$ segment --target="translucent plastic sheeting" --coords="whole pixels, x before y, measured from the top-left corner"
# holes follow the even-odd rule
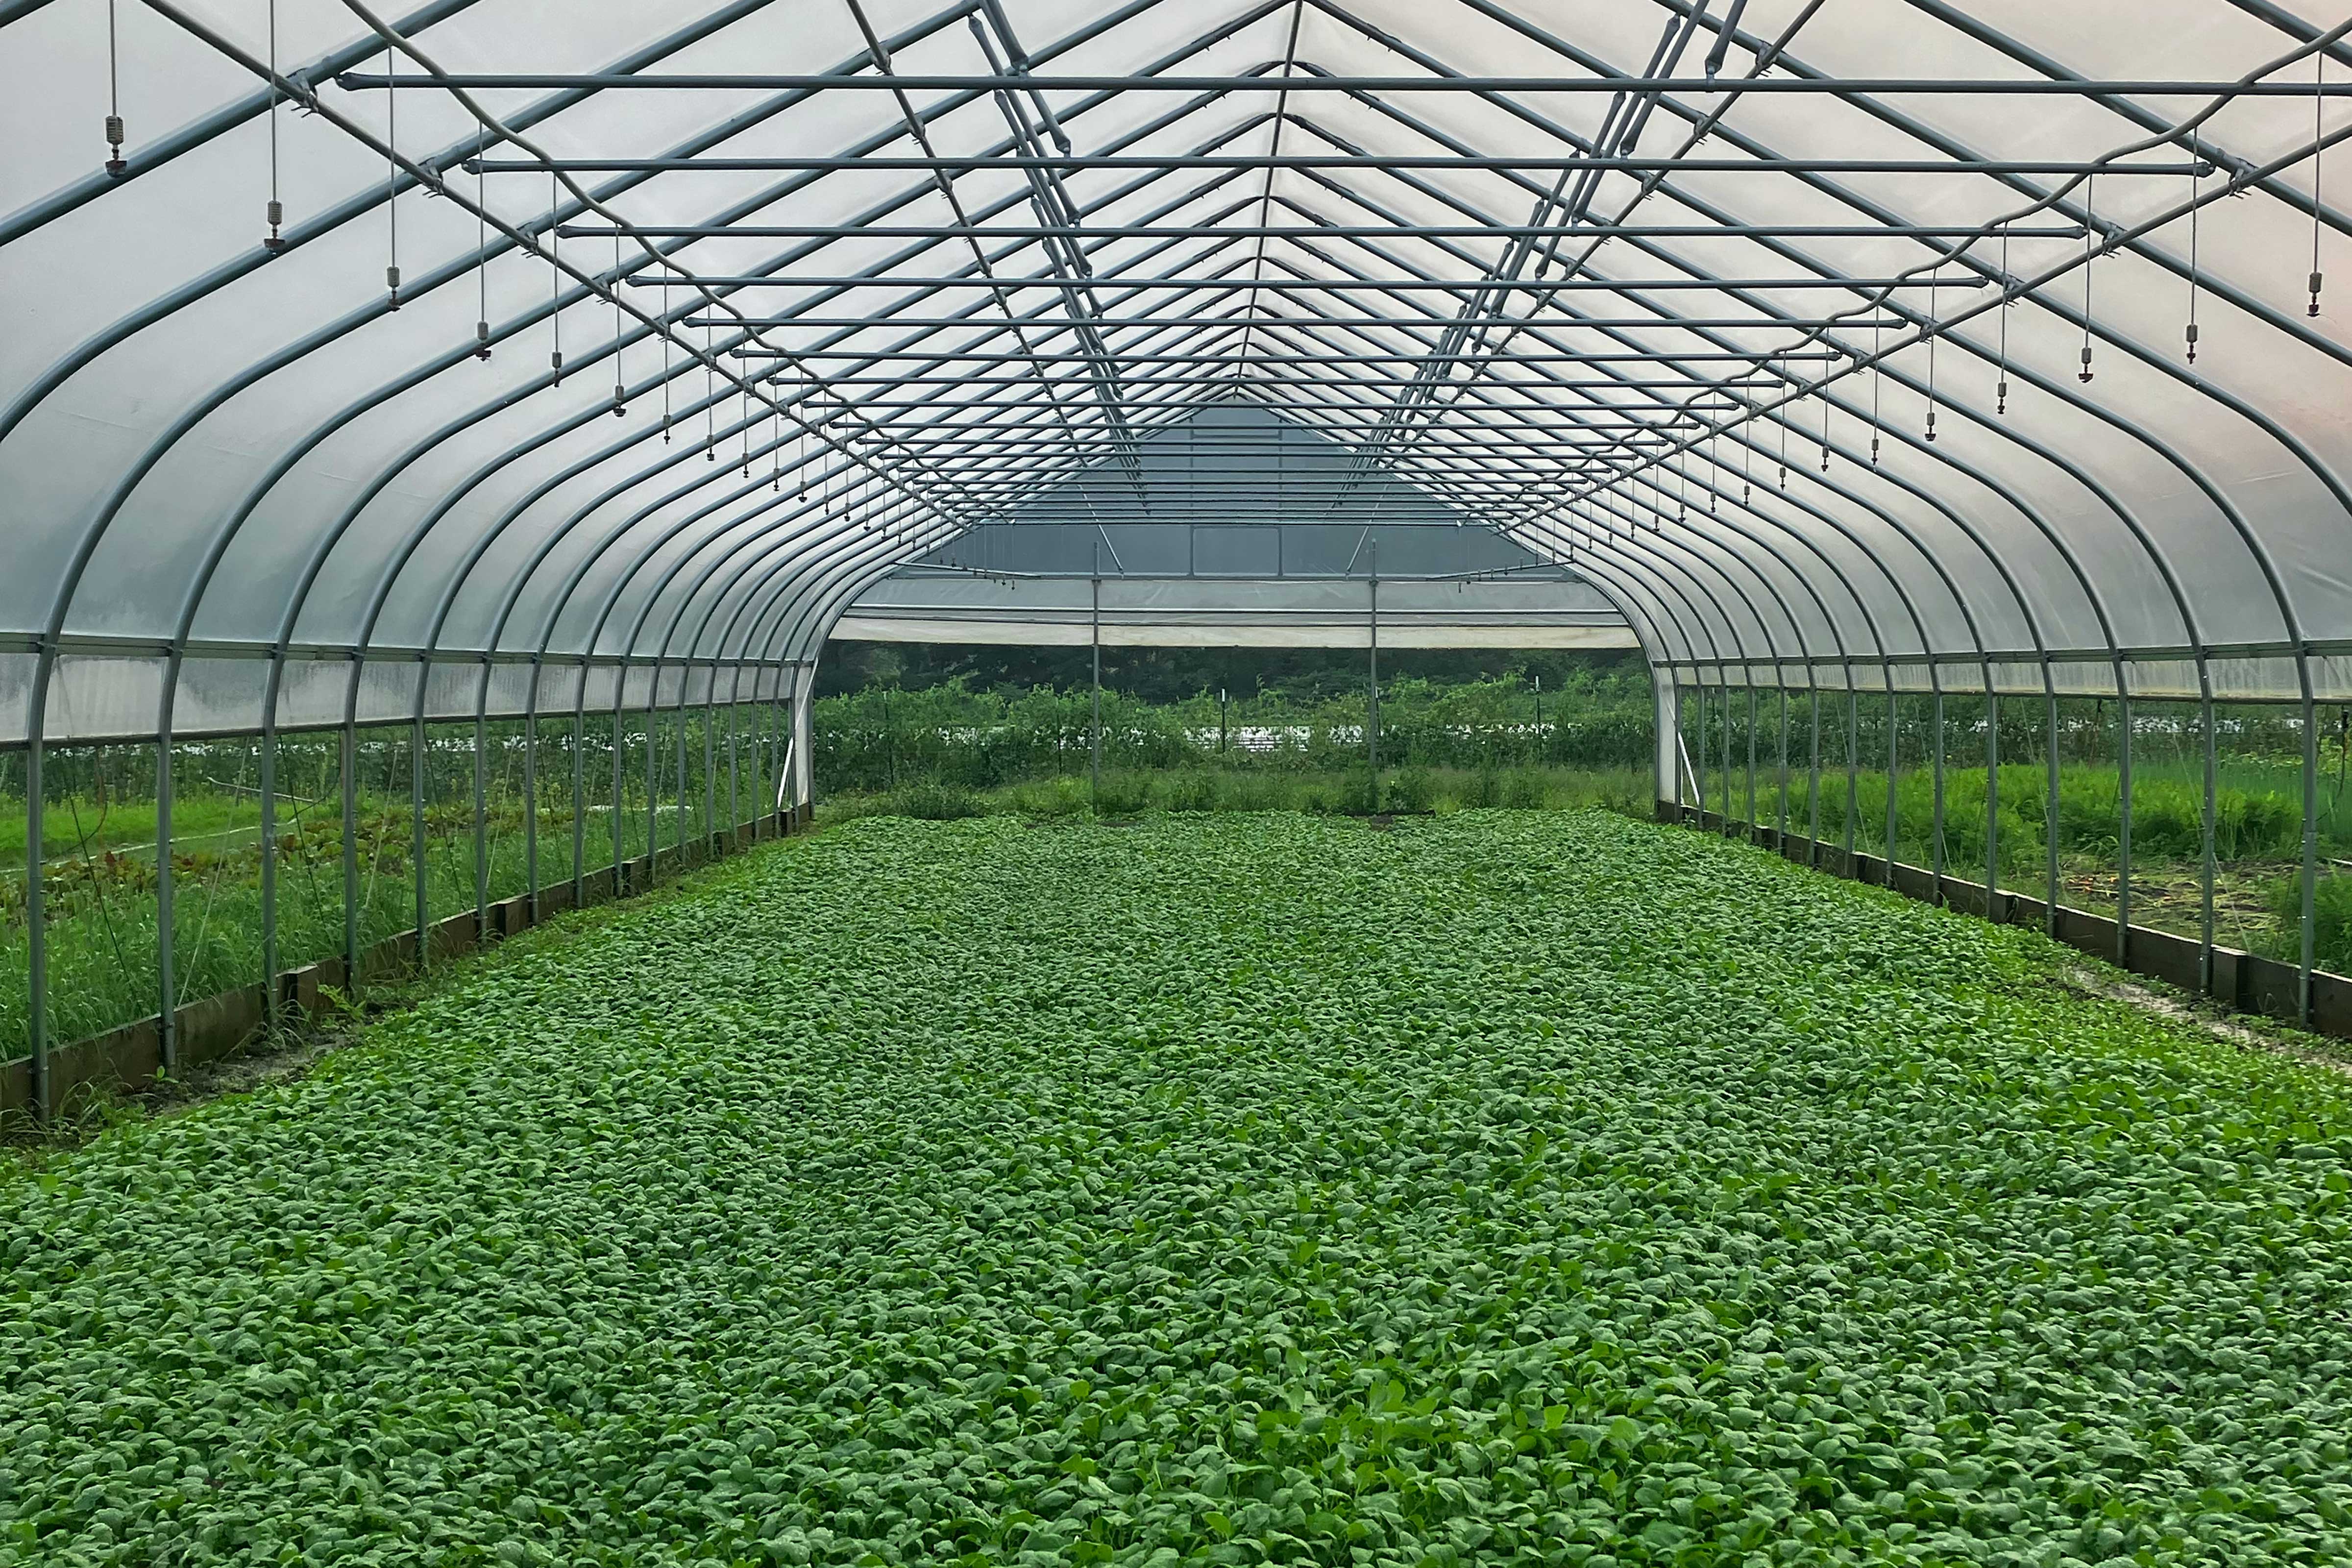
[[[1983,691],[1989,675],[1993,690],[2008,694],[2116,695],[2119,690],[2137,696],[2182,700],[2200,697],[2200,662],[2193,659],[2092,659],[2076,657],[2064,658],[1949,659],[1935,664],[1853,661],[1850,664],[1789,662],[1778,665],[1705,666],[1708,680],[1801,689],[1966,692]],[[2352,700],[2352,658],[2333,655],[2303,659],[2212,657],[2200,663],[2212,699],[2222,701],[2297,700],[2301,676],[2307,671],[2315,700],[2327,703]]]
[[[835,637],[889,641],[953,641],[1084,645],[1098,635],[1108,646],[1223,646],[1364,647],[1374,642],[1398,647],[1631,647],[1636,641],[1616,611],[1591,587],[1576,582],[1440,582],[1371,580],[1217,581],[1203,579],[1105,578],[1097,590],[1091,581],[955,576],[940,574],[891,580],[866,593],[835,630]]]
[[[583,669],[574,665],[484,664],[478,658],[431,667],[420,714],[416,662],[371,662],[356,667],[347,658],[289,659],[279,670],[274,709],[269,701],[270,664],[265,659],[186,658],[180,662],[170,712],[171,733],[187,737],[242,734],[260,730],[268,709],[282,732],[415,721],[528,717],[533,710],[533,670],[538,669],[537,712],[568,711],[580,700]],[[63,744],[129,739],[157,734],[161,699],[171,667],[165,658],[71,654],[59,657],[50,676],[43,737]],[[689,701],[705,702],[715,680],[722,696],[739,689],[743,700],[774,697],[785,689],[789,672],[773,666],[729,664],[689,666]],[[31,656],[0,656],[0,745],[23,744],[34,661]],[[611,708],[617,666],[588,669],[589,705]],[[633,674],[632,701],[642,702],[651,671]],[[671,666],[662,700],[676,701],[679,672]]]
[[[1360,624],[1343,620],[1278,622],[1248,616],[1219,620],[1195,616],[1174,621],[1109,620],[1100,629],[1098,640],[1104,647],[1325,648],[1370,647],[1372,635]],[[1097,639],[1084,621],[985,619],[855,612],[836,625],[835,640],[1041,647],[1086,647]],[[1618,626],[1535,625],[1515,618],[1488,626],[1410,621],[1381,630],[1380,646],[1386,648],[1612,649],[1636,647],[1633,634]]]
[[[1248,505],[1340,522],[1404,506],[1484,522],[1604,588],[1656,659],[1839,669],[1988,654],[2176,670],[2199,649],[2286,667],[2231,691],[2294,698],[2352,642],[2352,348],[2340,327],[2346,226],[2315,154],[2352,125],[2340,16],[2271,0],[2105,0],[2086,4],[1606,0],[1564,8],[1510,0],[1252,0],[624,4],[425,0],[395,14],[352,3],[49,0],[0,10],[0,492],[12,569],[0,578],[5,736],[135,731],[163,650],[210,644],[653,661],[803,659],[878,575],[993,519],[1102,503],[1153,434],[1213,403],[1248,403],[1344,453],[1316,482]],[[1249,468],[1211,448],[1126,504],[1213,514]],[[782,79],[650,90],[613,77],[772,70],[901,77],[919,136],[892,92]],[[184,689],[178,724],[227,724],[267,694],[229,660]],[[470,718],[478,669],[431,666],[426,717]],[[278,700],[333,722],[332,681],[290,668]],[[366,663],[362,707],[397,708]],[[101,171],[117,109],[124,169]],[[1034,92],[986,85],[1024,68]]]

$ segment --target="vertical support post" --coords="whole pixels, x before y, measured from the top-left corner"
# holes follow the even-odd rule
[[[1367,729],[1368,762],[1374,779],[1374,805],[1377,805],[1377,776],[1380,765],[1379,605],[1379,581],[1377,574],[1377,542],[1370,544],[1368,587],[1368,689]]]
[[[728,732],[728,808],[727,826],[730,848],[735,846],[741,823],[739,767],[740,763],[738,731],[741,709],[740,699],[740,668],[739,664],[730,679]]]
[[[1662,698],[1661,728],[1668,731],[1673,738],[1672,766],[1670,772],[1671,788],[1661,793],[1659,799],[1674,807],[1674,820],[1679,826],[1684,820],[1683,779],[1684,733],[1682,710],[1682,690],[1678,677]],[[1663,754],[1666,749],[1661,744],[1661,766],[1668,761]]]
[[[704,811],[700,835],[706,859],[715,857],[718,833],[717,809],[718,773],[716,763],[716,667],[708,671],[709,682],[703,711],[702,742],[704,781]]]
[[[1751,844],[1760,837],[1761,826],[1759,807],[1757,768],[1758,758],[1759,701],[1751,668],[1748,670],[1747,710],[1746,836]]]
[[[415,964],[420,973],[430,964],[425,806],[426,766],[425,682],[430,668],[420,659],[418,678],[419,684],[412,737],[412,808],[415,922],[416,949]]]
[[[2001,922],[2005,918],[2000,903],[2000,829],[1999,808],[2000,759],[1999,698],[1990,663],[1982,669],[1986,719],[1986,807],[1985,916],[1990,921]]]
[[[798,661],[786,660],[775,671],[776,687],[765,702],[766,715],[767,776],[773,781],[768,792],[769,806],[778,818],[772,826],[780,833],[790,833],[795,825],[793,792],[800,774],[793,705],[801,681],[801,668]],[[812,668],[809,679],[814,680]]]
[[[1935,688],[1931,700],[1931,871],[1935,903],[1940,906],[1946,902],[1945,885],[1947,878],[1946,743],[1946,701],[1937,668],[1931,664],[1928,668]]]
[[[1697,752],[1693,771],[1695,776],[1694,786],[1697,798],[1696,804],[1699,816],[1699,826],[1703,827],[1706,806],[1706,788],[1707,737],[1706,687],[1703,679],[1695,680],[1693,688],[1695,713],[1694,731],[1697,742]]]
[[[1843,837],[1843,847],[1846,861],[1845,870],[1848,877],[1856,874],[1853,861],[1856,847],[1858,807],[1859,698],[1852,665],[1845,668],[1847,703],[1847,731],[1845,750],[1847,791]]]
[[[689,866],[688,848],[691,821],[688,768],[687,667],[681,666],[679,700],[675,718],[674,755],[677,787],[676,808],[676,839],[677,869],[682,874]]]
[[[349,715],[339,734],[339,763],[341,776],[341,855],[342,881],[344,988],[347,995],[356,998],[360,989],[359,934],[360,931],[358,861],[357,858],[358,808],[356,727]]]
[[[487,701],[491,666],[485,659],[482,698],[478,705],[474,731],[472,782],[472,839],[475,910],[475,939],[477,947],[486,945],[489,937],[488,909],[488,872],[487,830]]]
[[[659,743],[658,690],[660,668],[657,663],[650,671],[646,714],[648,733],[646,757],[648,850],[646,884],[649,889],[658,877],[658,810],[663,791],[665,770],[662,766]]]
[[[813,728],[814,675],[813,664],[799,668],[793,683],[790,754],[794,776],[794,816],[804,820],[814,817],[814,769]]]
[[[1809,669],[1810,731],[1808,780],[1808,867],[1818,868],[1820,861],[1821,721],[1818,666]]]
[[[542,669],[535,656],[530,665],[530,689],[526,703],[523,789],[524,805],[526,907],[530,922],[536,926],[543,917],[541,894],[538,822],[540,807],[538,768],[540,718],[539,707]]]
[[[2046,708],[2045,876],[2046,879],[2045,931],[2053,938],[2057,935],[2060,894],[2059,847],[2061,770],[2059,708],[2053,677],[2045,658],[2043,668]]]
[[[260,978],[263,985],[265,1026],[273,1033],[281,1026],[277,906],[278,858],[276,812],[278,748],[275,719],[276,660],[273,657],[272,677],[266,682],[259,742],[258,793],[260,867]]]
[[[1228,748],[1229,725],[1228,721],[1229,694],[1226,689],[1221,687],[1219,696],[1219,730],[1218,749],[1220,755],[1225,754]]]
[[[2128,968],[2130,942],[2133,805],[2132,744],[2133,717],[2127,678],[2120,663],[2116,667],[2118,704],[2119,815],[2118,825],[2118,878],[2116,929],[2116,963]]]
[[[174,798],[173,748],[171,716],[180,661],[176,653],[166,660],[157,735],[156,772],[157,962],[158,1038],[160,1066],[166,1076],[175,1075],[180,1065],[176,1014],[177,983],[175,973],[175,874],[173,859],[173,829],[172,825]]]
[[[31,1098],[35,1118],[45,1124],[53,1113],[47,990],[44,816],[44,742],[40,708],[46,692],[47,659],[38,672],[26,753],[26,860],[28,958],[27,1024],[31,1060]]]
[[[1101,761],[1101,646],[1099,549],[1096,548],[1096,570],[1091,581],[1090,636],[1091,670],[1091,700],[1089,742],[1089,806],[1098,810],[1099,779]]]
[[[576,909],[585,904],[584,874],[585,802],[584,797],[584,707],[587,668],[583,664],[579,670],[579,690],[570,738],[572,773],[571,787],[572,905]]]
[[[1670,820],[1679,825],[1685,821],[1684,759],[1685,755],[1682,714],[1682,689],[1678,677],[1666,666],[1651,667],[1654,690],[1654,795],[1657,807],[1671,811]]]
[[[1545,743],[1541,699],[1541,679],[1539,672],[1533,675],[1534,740],[1538,763],[1541,764],[1545,760]]]
[[[767,757],[764,813],[771,817],[770,826],[772,830],[781,827],[781,816],[789,789],[788,770],[792,761],[789,751],[791,731],[789,700],[790,667],[780,667],[774,675],[775,684],[764,703]]]
[[[1734,828],[1732,809],[1736,767],[1733,750],[1732,709],[1727,679],[1718,664],[1719,701],[1723,710],[1721,726],[1723,737],[1723,786],[1720,793],[1719,828],[1724,837],[1730,837]]]
[[[2200,992],[2210,994],[2214,985],[2213,963],[2215,912],[2217,767],[2214,706],[2210,672],[2201,647],[2199,653],[2202,768],[2202,807],[2200,822],[2200,939],[2199,973]]]
[[[776,671],[776,690],[767,700],[767,773],[777,782],[769,803],[772,826],[781,832],[792,832],[783,823],[783,814],[793,793],[793,694],[785,684],[788,675]]]
[[[2317,716],[2307,656],[2298,655],[2301,680],[2303,822],[2297,989],[2298,1021],[2308,1026],[2312,1018],[2313,972],[2315,959],[2317,861],[2317,787],[2318,767]]]
[[[1898,826],[1897,791],[1899,770],[1899,699],[1892,668],[1889,664],[1886,672],[1888,705],[1887,768],[1885,886],[1893,889],[1896,882],[1895,868],[1897,858]]]
[[[1778,794],[1775,848],[1777,853],[1785,853],[1788,816],[1788,791],[1790,784],[1789,750],[1789,705],[1784,667],[1777,672],[1782,677],[1779,690],[1779,715]]]
[[[611,752],[613,760],[610,821],[610,835],[612,841],[612,894],[617,900],[626,889],[624,776],[625,753],[624,720],[627,668],[625,664],[616,668],[616,689],[612,722]]]

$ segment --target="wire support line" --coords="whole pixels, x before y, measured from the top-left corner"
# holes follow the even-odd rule
[[[978,230],[985,237],[1003,239],[1096,238],[1959,238],[1978,236],[1978,227],[1897,224],[1741,224],[1540,226],[1510,225],[1349,225],[1123,224],[1108,222],[1083,228],[990,224]],[[856,225],[736,223],[699,225],[562,226],[559,232],[565,238],[602,238],[615,234],[645,238],[953,238],[958,232],[950,225]],[[2012,237],[2080,241],[2086,232],[2081,225],[2017,226]]]
[[[1576,419],[1548,425],[1488,425],[1447,426],[1446,437],[1497,452],[1540,452],[1558,437],[1620,431],[1663,437],[1675,434],[1668,420],[1605,420]],[[1190,439],[1152,447],[1146,455],[1156,460],[1195,462],[1207,458],[1235,463],[1237,472],[1258,478],[1277,472],[1293,475],[1319,471],[1281,461],[1302,454],[1300,446],[1238,443],[1220,446]],[[986,426],[944,426],[905,422],[891,428],[939,447],[982,446],[1038,430],[1034,424]],[[1155,473],[1154,482],[1213,485],[1224,482],[1224,477],[1162,468]],[[1318,434],[1372,427],[1370,419],[1333,420],[1318,427]],[[1313,456],[1318,463],[1331,460],[1331,452],[1318,449]]]
[[[1443,354],[1408,348],[1386,354],[1306,354],[1237,348],[1230,352],[1184,354],[1117,352],[1115,356],[1120,364],[1318,364],[1341,365],[1466,363],[1481,357],[1475,348]],[[961,363],[1024,363],[1047,361],[1076,365],[1091,364],[1094,355],[1078,350],[1041,353],[974,352],[932,347],[906,350],[859,349],[855,347],[819,350],[737,349],[722,351],[738,359],[842,360],[866,363],[898,360],[947,361]],[[1830,350],[1786,353],[1776,350],[1707,352],[1512,353],[1511,361],[1517,363],[1701,363],[1708,362],[1826,361],[1848,357]]]
[[[1620,92],[1672,95],[1895,95],[2076,97],[2352,97],[2352,82],[2231,81],[2164,79],[1937,78],[1840,78],[1765,77],[1717,79],[1672,77],[1271,76],[903,73],[882,77],[664,71],[632,73],[447,73],[447,87],[463,89],[583,90],[914,91],[952,93],[1088,93],[1145,91],[1197,94],[1309,92],[1341,94],[1410,92],[1466,93],[1478,96]],[[436,84],[350,69],[334,76],[335,86],[347,91],[414,90]]]
[[[1904,288],[1984,289],[1995,281],[1981,276],[1954,279],[1803,277],[1716,279],[1685,277],[1637,279],[1587,278],[1545,282],[1541,292],[1714,291],[1731,289],[1869,290]],[[1067,280],[1055,276],[984,277],[918,277],[884,275],[698,274],[695,280],[709,287],[751,288],[1064,289]],[[1237,285],[1286,292],[1360,290],[1473,293],[1491,292],[1491,285],[1480,279],[1387,279],[1341,277],[1272,279]],[[1238,289],[1232,278],[1112,276],[1099,279],[1139,293],[1161,289]],[[635,272],[618,280],[629,287],[662,287],[663,279]],[[742,324],[788,326],[791,319],[746,317]],[[887,318],[876,318],[873,324],[887,324]]]
[[[1531,392],[1670,389],[1686,392],[1716,392],[1728,390],[1774,390],[1780,384],[1684,378],[1668,380],[1616,379],[1528,383],[1524,389]],[[979,392],[1018,392],[1035,384],[1026,379],[983,378],[968,375],[885,375],[827,377],[825,387],[866,386],[894,388],[931,386],[956,387]],[[1229,378],[1195,375],[1128,377],[1123,384],[1129,387],[1194,387],[1232,392],[1234,384]],[[1225,397],[1222,403],[1257,405],[1263,395],[1255,389],[1243,398]],[[887,400],[860,399],[851,406],[860,409],[894,405]],[[907,406],[940,407],[975,406],[975,405],[907,404]],[[1187,406],[1213,406],[1218,400],[1205,400]],[[1299,405],[1321,407],[1328,405],[1317,403]],[[1385,378],[1361,378],[1375,384]],[[1533,405],[1530,412],[1546,405]]]
[[[2210,175],[2215,166],[2168,161],[2116,164],[2073,161],[1948,158],[1925,159],[1551,157],[1459,154],[1349,153],[1276,155],[1226,153],[877,156],[861,158],[829,155],[751,157],[704,155],[672,158],[486,158],[478,161],[485,174],[716,172],[787,172],[945,173],[1196,170],[1226,172],[1348,170],[1634,173],[1952,174],[1968,174],[2055,176],[2092,174],[2158,176]]]
[[[1290,327],[1357,331],[1395,329],[1432,331],[1451,324],[1534,327],[1545,331],[1581,329],[1606,331],[1695,330],[1862,330],[1908,325],[1906,320],[1775,318],[1602,318],[1490,316],[1461,318],[1430,315],[1370,316],[1355,318],[1264,314],[1171,317],[1108,315],[1100,318],[1023,316],[1022,324],[1045,329],[1066,329],[1082,324],[1125,330],[1162,330],[1208,325]],[[1006,323],[988,317],[910,317],[893,313],[886,316],[771,318],[761,323],[765,331],[784,329],[950,331],[966,328],[997,336]],[[692,318],[685,325],[703,325],[701,318]],[[730,318],[724,325],[742,324]]]

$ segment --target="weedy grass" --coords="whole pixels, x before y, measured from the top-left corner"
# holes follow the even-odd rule
[[[1344,819],[1167,814],[1132,823],[864,820],[751,856],[656,907],[614,911],[589,939],[517,952],[288,1083],[108,1134],[7,1182],[0,1213],[0,1560],[35,1562],[1710,1563],[2328,1563],[2352,1557],[2352,1087],[2324,1068],[2252,1051],[2055,983],[2079,959],[2038,939],[1811,874],[1743,846],[1591,813],[1456,812],[1373,832]]]

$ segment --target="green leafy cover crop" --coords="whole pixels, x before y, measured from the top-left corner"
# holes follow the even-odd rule
[[[2323,1563],[2352,1559],[2351,1110],[2344,1081],[2053,987],[2057,950],[1708,839],[1600,816],[1468,814],[1380,831],[1297,817],[1171,818],[1129,828],[871,820],[730,867],[692,894],[504,960],[295,1083],[120,1131],[0,1188],[0,1560],[69,1563]]]

